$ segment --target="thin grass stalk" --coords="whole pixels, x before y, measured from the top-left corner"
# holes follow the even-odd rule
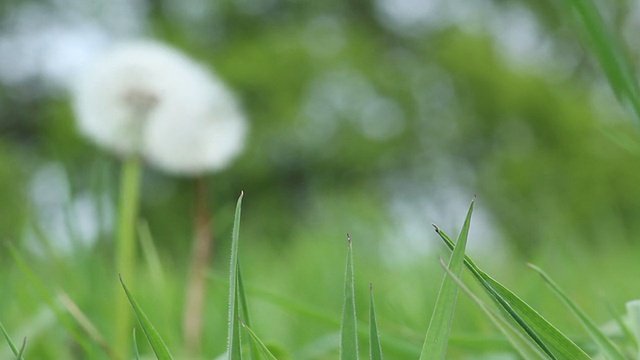
[[[136,250],[135,239],[136,226],[139,203],[141,168],[141,159],[136,156],[131,156],[124,160],[121,175],[120,202],[119,209],[118,234],[116,248],[116,272],[127,278],[132,284],[134,278]],[[115,301],[115,336],[114,349],[120,358],[128,358],[131,351],[131,342],[130,331],[133,321],[127,298],[118,289]]]
[[[343,310],[340,337],[340,360],[358,360],[357,325],[357,321],[354,288],[354,270],[353,261],[352,242],[351,237],[347,234],[348,247],[345,273],[344,290]]]
[[[229,283],[228,323],[227,356],[228,360],[242,360],[241,338],[240,331],[238,289],[238,277],[239,273],[238,254],[239,232],[239,226],[240,222],[242,201],[244,193],[241,193],[236,205],[232,235]]]
[[[369,309],[370,311],[369,316],[370,330],[369,334],[370,352],[370,360],[382,360],[383,358],[382,348],[380,343],[380,339],[375,308],[374,298],[373,293],[373,283],[370,283],[370,298]]]
[[[209,204],[208,177],[203,175],[195,179],[196,197],[196,203],[194,227],[194,244],[192,249],[190,274],[186,291],[186,297],[183,322],[183,330],[187,353],[192,356],[198,355],[201,350],[203,326],[203,321],[205,310],[207,285],[206,272],[211,259],[213,246],[211,214]]]

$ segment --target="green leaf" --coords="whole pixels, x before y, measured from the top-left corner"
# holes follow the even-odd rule
[[[532,341],[522,329],[516,329],[504,316],[504,315],[493,310],[488,306],[478,297],[454,274],[449,269],[441,258],[441,264],[448,275],[454,279],[458,285],[481,309],[489,319],[493,322],[509,341],[517,352],[526,360],[530,360],[549,359],[549,357],[541,351],[539,347]]]
[[[598,346],[602,353],[610,360],[625,360],[625,357],[615,345],[575,303],[570,298],[543,270],[532,264],[528,266],[541,275],[547,284],[560,299],[574,314],[578,318],[593,340]]]
[[[14,355],[18,356],[19,355],[19,351],[15,345],[12,341],[9,335],[5,329],[1,322],[0,323],[0,329],[2,332],[8,344]]]
[[[357,332],[357,323],[354,292],[354,278],[353,263],[352,242],[350,237],[347,233],[348,246],[344,285],[344,300],[340,338],[340,360],[354,360],[358,359]]]
[[[238,199],[235,212],[232,236],[230,269],[229,292],[228,315],[228,330],[227,347],[229,360],[242,360],[242,354],[239,314],[238,277],[239,273],[238,254],[239,232],[239,226],[240,222],[242,201],[244,195],[242,192]]]
[[[145,335],[157,359],[162,360],[166,360],[173,359],[166,345],[155,328],[134,298],[126,286],[121,275],[120,277],[120,281],[128,299],[142,328]]]
[[[445,358],[456,302],[458,291],[457,285],[453,279],[445,274],[440,288],[423,347],[420,358],[422,360],[433,360]],[[473,211],[475,198],[471,203],[463,226],[456,245],[449,261],[448,267],[456,276],[460,275],[463,267],[464,257],[471,218]]]
[[[373,285],[374,284],[370,283],[370,309],[369,324],[370,329],[369,333],[370,351],[370,360],[382,360],[383,358],[382,350],[379,333],[376,314],[373,293]]]
[[[589,360],[591,358],[571,340],[515,294],[481,270],[468,256],[465,256],[465,266],[469,269],[485,290],[492,298],[527,334],[551,359]],[[441,238],[450,249],[454,249],[454,242],[439,228],[435,229]]]
[[[249,324],[242,323],[242,325],[249,335],[252,341],[252,343],[257,345],[257,349],[259,349],[263,355],[265,355],[268,359],[273,360],[277,360],[276,358],[271,352],[268,348],[255,333],[251,329],[248,325]]]

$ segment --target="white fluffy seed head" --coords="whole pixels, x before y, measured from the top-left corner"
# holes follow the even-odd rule
[[[144,41],[120,45],[109,52],[83,76],[74,91],[74,107],[80,131],[99,145],[124,156],[138,154],[145,158],[149,163],[167,172],[185,175],[194,175],[223,169],[243,150],[247,124],[235,98],[220,80],[202,66],[193,62],[180,52],[159,43]]]

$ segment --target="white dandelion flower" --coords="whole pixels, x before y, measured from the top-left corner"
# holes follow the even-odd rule
[[[118,46],[109,52],[84,75],[75,89],[74,104],[80,131],[99,145],[124,156],[138,154],[151,164],[165,171],[185,175],[195,175],[223,169],[242,151],[247,128],[246,122],[238,104],[231,93],[219,79],[204,67],[194,62],[178,51],[156,42],[142,41]]]

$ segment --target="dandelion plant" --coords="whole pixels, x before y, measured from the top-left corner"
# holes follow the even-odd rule
[[[80,131],[98,144],[120,155],[124,160],[122,176],[116,270],[132,282],[136,250],[134,238],[137,217],[141,161],[171,174],[195,178],[196,205],[194,239],[190,274],[187,286],[183,325],[185,341],[191,353],[196,355],[201,344],[206,287],[204,274],[211,258],[212,246],[211,218],[208,201],[208,172],[223,170],[242,151],[247,128],[245,120],[234,97],[222,82],[207,69],[173,48],[152,41],[139,41],[117,46],[90,69],[79,83],[75,95],[75,107]],[[127,315],[126,300],[119,296],[117,300],[116,322],[117,346],[124,355],[129,347],[128,329],[131,319]]]

